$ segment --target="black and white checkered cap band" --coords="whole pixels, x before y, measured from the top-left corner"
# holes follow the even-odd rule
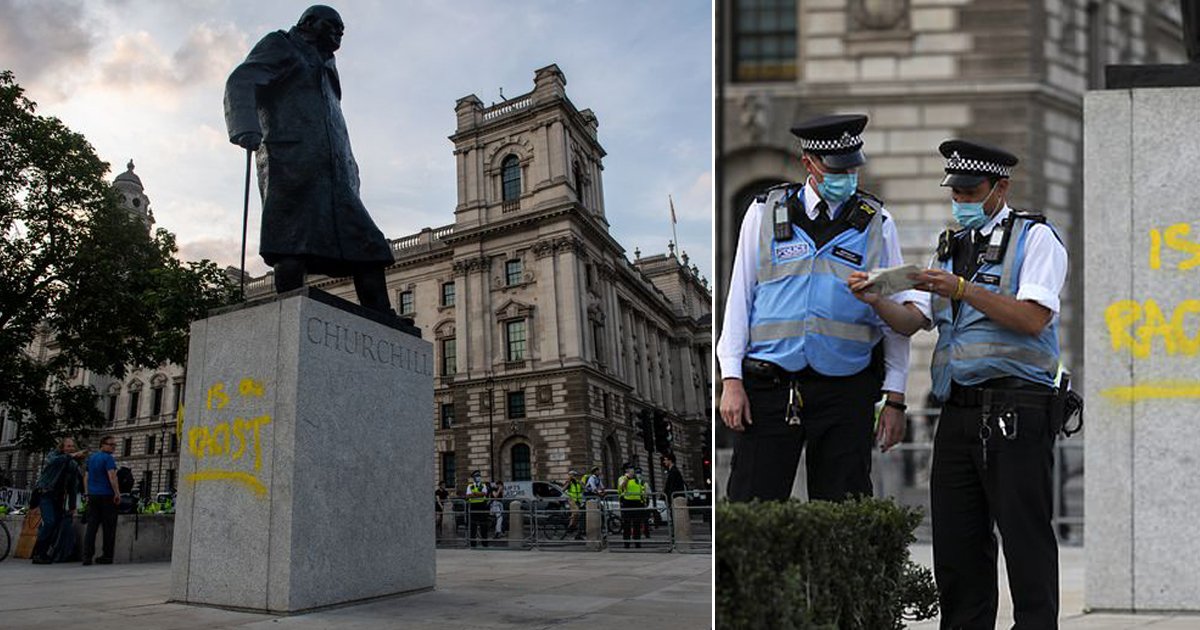
[[[860,147],[863,143],[860,135],[852,135],[846,132],[840,138],[832,139],[814,139],[800,138],[800,145],[803,150],[814,151],[832,151],[842,149],[850,149]]]
[[[945,169],[947,172],[954,171],[960,171],[984,173],[1005,177],[1010,177],[1011,173],[1011,167],[987,161],[965,158],[961,158],[956,152],[947,159]]]

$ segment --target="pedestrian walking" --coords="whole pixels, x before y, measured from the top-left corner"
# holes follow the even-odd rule
[[[117,476],[117,468],[114,453],[117,439],[111,435],[101,437],[99,450],[88,457],[85,476],[85,485],[88,496],[88,504],[87,525],[84,538],[82,565],[87,566],[93,563],[97,530],[102,529],[102,555],[94,560],[96,564],[112,564],[114,555],[116,527],[118,518],[117,509],[121,500]]]
[[[501,481],[491,483],[491,493],[490,510],[494,523],[494,537],[499,539],[507,528],[504,516],[504,483]]]
[[[449,493],[445,486],[445,481],[440,481],[435,490],[435,503],[436,523],[439,533],[441,528],[444,511],[444,503],[449,499]]]
[[[666,481],[664,485],[664,492],[670,505],[678,493],[686,492],[686,485],[682,474],[676,465],[675,457],[673,453],[667,452],[660,455],[660,462],[666,473]]]
[[[881,320],[886,312],[914,310],[915,292],[903,292],[867,303],[853,295],[846,280],[850,273],[903,264],[896,225],[880,199],[858,188],[858,170],[866,163],[861,135],[869,119],[864,115],[836,115],[807,120],[790,130],[798,137],[807,178],[803,184],[780,184],[761,193],[746,211],[738,241],[722,333],[716,349],[724,382],[719,411],[725,424],[737,433],[727,493],[732,501],[788,499],[802,451],[806,451],[808,498],[835,501],[871,494],[870,470],[872,439],[885,451],[898,442],[905,432],[904,397],[911,330],[894,330]],[[876,428],[875,404],[886,391],[885,405]]]

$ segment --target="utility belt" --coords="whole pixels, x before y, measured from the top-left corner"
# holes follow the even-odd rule
[[[1047,412],[1055,434],[1062,432],[1066,438],[1082,430],[1083,398],[1069,388],[1069,381],[1065,381],[1056,389],[1016,377],[1005,377],[990,380],[975,386],[966,386],[952,382],[948,402],[960,407],[980,407],[984,418],[993,417],[1004,418],[1006,412],[1014,417],[1016,407],[1043,409]],[[1015,426],[1007,432],[1001,421],[1001,432],[1015,435]],[[1070,426],[1071,419],[1075,419],[1074,425]]]
[[[810,367],[797,371],[789,371],[774,363],[751,358],[744,358],[742,364],[743,381],[758,387],[767,386],[773,388],[786,388],[788,392],[788,402],[785,414],[785,421],[788,426],[799,427],[803,422],[803,384],[824,380],[843,378],[823,375]]]

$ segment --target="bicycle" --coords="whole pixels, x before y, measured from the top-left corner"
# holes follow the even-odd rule
[[[0,518],[0,561],[3,561],[8,555],[11,549],[11,534],[4,520]]]

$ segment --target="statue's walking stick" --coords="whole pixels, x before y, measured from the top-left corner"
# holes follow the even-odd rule
[[[241,248],[240,287],[240,299],[245,301],[245,256],[250,190],[251,159],[253,151],[247,147],[246,152],[245,183],[244,190],[244,205]]]

